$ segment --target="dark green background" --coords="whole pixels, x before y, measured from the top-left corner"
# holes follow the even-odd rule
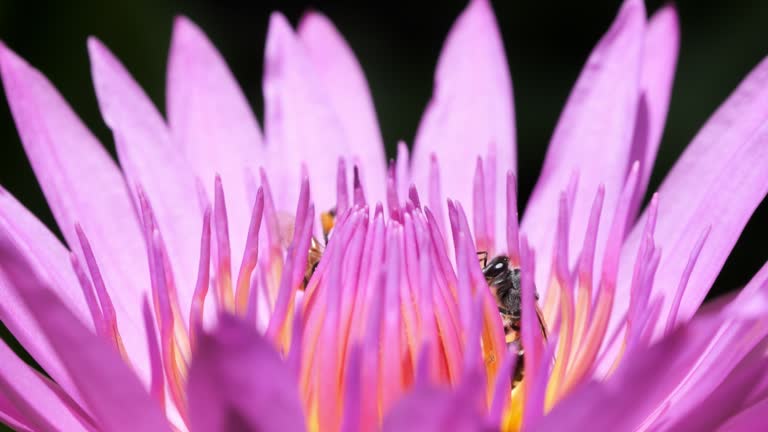
[[[160,108],[164,107],[165,66],[173,15],[183,12],[203,27],[227,60],[258,115],[262,119],[260,80],[267,21],[271,10],[282,10],[294,24],[308,7],[326,12],[342,31],[360,59],[371,86],[389,156],[397,139],[411,140],[432,89],[432,75],[437,56],[450,25],[466,3],[462,1],[443,1],[437,6],[414,6],[411,2],[391,1],[368,5],[357,2],[267,2],[144,0],[119,2],[97,1],[51,1],[35,2],[0,0],[0,38],[45,73],[103,142],[111,147],[111,135],[99,116],[91,84],[85,42],[88,35],[97,35],[120,57]],[[565,100],[589,52],[611,22],[619,6],[619,1],[571,2],[494,1],[494,6],[505,44],[513,78],[517,119],[521,195],[526,200],[536,180],[550,135]],[[738,83],[768,52],[768,1],[678,1],[682,30],[681,52],[668,122],[650,190],[654,190],[696,131]],[[6,102],[0,102],[0,182],[53,229],[54,223],[20,145]],[[745,284],[768,257],[767,206],[764,202],[751,221],[713,290],[718,294]],[[657,9],[662,2],[648,2],[649,11]]]

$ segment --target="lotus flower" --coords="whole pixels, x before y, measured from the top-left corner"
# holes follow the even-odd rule
[[[63,244],[6,191],[0,192],[0,309],[2,320],[48,375],[37,373],[0,344],[0,419],[18,430],[199,431],[241,430],[386,431],[489,430],[755,430],[768,404],[767,346],[768,265],[733,299],[699,307],[745,224],[768,190],[768,59],[758,65],[704,125],[641,214],[640,209],[664,126],[678,49],[678,22],[674,6],[664,7],[648,20],[641,0],[627,0],[588,59],[555,129],[541,176],[518,226],[514,112],[507,62],[489,2],[472,0],[451,29],[437,65],[434,93],[415,138],[412,155],[401,143],[396,160],[387,166],[368,86],[351,50],[326,17],[309,12],[294,31],[282,14],[272,14],[266,43],[264,135],[221,56],[198,27],[183,17],[175,21],[169,61],[166,117],[162,116],[123,66],[96,38],[88,41],[93,80],[103,118],[114,134],[119,168],[46,78],[5,46],[0,47],[1,79],[23,144],[67,245]],[[478,251],[506,257],[521,272],[521,325],[509,346],[494,298],[478,262]],[[524,359],[524,377],[514,388],[510,378]],[[337,214],[324,249],[322,235],[331,225],[330,208]],[[540,307],[548,337],[535,317]]]

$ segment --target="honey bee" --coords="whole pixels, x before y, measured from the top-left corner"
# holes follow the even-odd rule
[[[524,373],[524,353],[520,331],[522,306],[520,269],[510,265],[508,256],[500,255],[488,260],[487,252],[478,252],[482,267],[482,272],[497,303],[498,310],[504,326],[506,345],[516,350],[518,358],[512,376],[512,384],[513,388],[522,381]],[[547,326],[537,303],[535,308],[540,329],[545,340],[547,339]],[[538,293],[534,296],[538,301]]]
[[[330,234],[335,225],[336,213],[335,207],[329,210],[329,211],[321,213],[320,218],[323,234],[324,242],[321,242],[313,236],[311,240],[310,246],[307,257],[307,264],[303,283],[301,287],[302,290],[306,288],[312,275],[314,274],[321,259],[325,248],[328,242]]]

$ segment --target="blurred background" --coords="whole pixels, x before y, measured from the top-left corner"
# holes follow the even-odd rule
[[[119,2],[96,0],[35,2],[0,0],[0,38],[37,68],[42,69],[105,145],[113,150],[111,134],[101,120],[91,83],[85,42],[88,35],[96,35],[120,57],[161,110],[164,105],[165,69],[173,16],[184,13],[202,27],[227,60],[261,120],[263,111],[261,89],[262,58],[269,12],[282,10],[294,24],[309,7],[326,13],[346,37],[361,62],[372,90],[389,157],[394,156],[394,145],[399,138],[411,142],[422,111],[431,94],[433,71],[444,37],[466,2],[442,0],[438,6],[416,8],[411,2],[393,1],[375,3],[315,1],[138,0]],[[512,72],[517,116],[520,192],[524,203],[531,191],[540,169],[550,135],[573,83],[593,46],[609,26],[621,3],[616,0],[580,2],[493,1]],[[649,191],[654,191],[694,134],[737,84],[767,53],[768,1],[681,0],[677,4],[681,18],[682,38],[679,62],[667,125]],[[55,231],[57,230],[19,142],[6,101],[0,102],[0,182]],[[764,202],[752,219],[709,297],[743,286],[768,258],[768,206]],[[663,2],[647,1],[649,12],[655,11]]]

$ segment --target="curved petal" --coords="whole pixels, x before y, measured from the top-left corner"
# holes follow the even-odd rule
[[[8,398],[0,391],[0,422],[5,425],[11,428],[11,430],[19,432],[29,432],[33,431],[32,427],[26,419],[21,415]]]
[[[432,153],[436,154],[443,174],[441,189],[446,197],[457,200],[465,206],[471,206],[475,163],[478,157],[494,155],[498,166],[495,172],[495,196],[485,198],[493,202],[505,202],[504,181],[507,170],[516,171],[516,139],[512,84],[502,41],[489,0],[473,0],[454,23],[442,49],[435,74],[433,95],[423,115],[414,143],[412,166],[413,181],[421,192],[429,190],[430,160]],[[495,235],[498,242],[505,237],[504,216],[500,213],[495,216]],[[474,226],[471,211],[469,225]],[[490,201],[486,206],[492,208]]]
[[[461,396],[468,396],[462,391],[460,391],[421,386],[416,388],[399,400],[389,411],[383,421],[382,432],[435,432],[447,430],[462,432],[470,432],[483,430],[485,420],[466,398]]]
[[[228,315],[220,316],[218,327],[213,333],[202,336],[191,363],[188,381],[188,392],[191,430],[198,432],[213,432],[227,430],[305,431],[304,420],[295,377],[268,341],[258,334],[253,326]]]
[[[642,94],[635,123],[635,129],[629,162],[640,161],[640,175],[629,219],[634,220],[639,206],[645,194],[661,140],[667,115],[679,49],[680,34],[678,13],[675,6],[669,3],[655,13],[649,21],[644,44],[640,85]]]
[[[302,163],[306,165],[310,181],[319,186],[312,189],[313,200],[318,209],[331,209],[335,204],[335,191],[334,182],[338,158],[349,154],[349,146],[345,140],[344,131],[325,92],[307,53],[285,17],[278,13],[273,13],[270,20],[265,52],[263,91],[265,103],[265,134],[271,163],[268,169],[271,181],[277,191],[274,195],[278,209],[292,211],[297,201],[301,176]]]
[[[242,256],[247,236],[252,201],[249,197],[248,184],[249,171],[257,174],[259,164],[266,164],[264,147],[259,126],[244,95],[220,54],[198,26],[185,17],[179,17],[175,20],[168,63],[166,99],[168,122],[172,139],[184,155],[207,192],[209,201],[213,203],[215,175],[220,175],[227,203],[231,245],[234,258]]]
[[[734,369],[739,362],[765,335],[764,317],[768,309],[768,293],[764,288],[757,298],[753,296],[750,300],[757,300],[761,305],[760,311],[755,311],[750,308],[734,308],[715,317],[709,316],[699,317],[679,327],[656,344],[646,349],[633,351],[625,357],[616,372],[604,382],[593,381],[575,390],[553,408],[551,412],[531,430],[538,431],[572,429],[617,430],[633,430],[649,428],[647,422],[665,411],[678,409],[678,405],[684,405],[689,399],[697,401],[718,391],[718,379]],[[752,281],[764,285],[768,272],[767,265]],[[711,386],[700,386],[711,378]],[[696,430],[700,429],[672,428],[669,430]],[[755,332],[755,328],[762,328],[762,334]]]
[[[7,98],[23,144],[49,205],[64,236],[70,246],[79,244],[74,224],[79,223],[88,236],[97,257],[107,286],[118,313],[118,325],[131,360],[143,378],[149,381],[149,363],[140,307],[142,295],[148,291],[149,279],[144,246],[136,215],[123,177],[115,164],[98,141],[84,125],[47,79],[4,45],[0,45],[0,69]],[[85,262],[80,247],[71,247],[80,259]]]
[[[303,17],[298,27],[298,35],[305,47],[327,97],[337,115],[353,156],[361,161],[365,173],[364,184],[365,190],[372,202],[385,201],[385,159],[384,148],[373,102],[364,73],[353,52],[331,21],[324,15],[311,11]]]
[[[595,256],[602,257],[615,208],[627,173],[633,130],[637,109],[643,44],[645,37],[645,10],[642,0],[626,0],[611,27],[594,48],[571,93],[554,132],[540,177],[529,201],[522,220],[521,231],[527,235],[537,254],[547,259],[552,255],[558,204],[560,194],[567,189],[574,176],[578,175],[578,191],[571,206],[570,245],[569,257],[576,257],[585,233],[592,203],[600,185],[605,185],[603,220],[600,224]],[[546,291],[549,266],[536,266],[536,285]]]
[[[46,275],[53,281],[59,295],[73,313],[84,322],[91,331],[95,331],[84,297],[73,270],[69,263],[69,252],[45,226],[6,191],[0,187],[0,235],[4,235],[17,245],[17,249],[23,253],[23,259],[38,272]],[[31,315],[11,285],[12,282],[0,274],[0,318],[15,337],[50,376],[73,397],[77,397],[76,388]]]
[[[754,405],[736,415],[719,428],[716,430],[719,432],[749,432],[761,429],[765,426],[765,414],[768,409],[768,399],[763,399]]]
[[[768,164],[768,59],[764,59],[749,75],[703,127],[674,166],[659,189],[658,220],[654,238],[663,252],[650,297],[659,296],[664,298],[660,316],[666,317],[675,295],[674,290],[687,263],[688,256],[700,235],[709,226],[711,230],[691,274],[679,310],[677,320],[684,321],[692,316],[703,300],[752,213],[768,193],[768,178],[765,174],[765,168]],[[612,333],[621,324],[620,318],[628,308],[633,263],[644,228],[647,212],[640,219],[623,246],[620,271],[612,317],[608,332]],[[656,329],[658,334],[666,324],[666,319],[660,319]]]
[[[87,328],[52,290],[45,276],[37,273],[23,258],[23,254],[9,237],[2,235],[0,239],[0,270],[10,282],[32,315],[63,365],[73,380],[84,401],[85,406],[100,429],[114,431],[171,431],[158,404],[150,398],[141,381],[125,363],[117,350]]]
[[[137,186],[142,188],[151,204],[167,248],[181,305],[181,312],[186,322],[194,288],[197,268],[198,239],[202,224],[202,213],[196,199],[197,192],[191,170],[181,156],[171,144],[169,134],[161,116],[152,103],[122,65],[104,45],[95,38],[89,38],[88,43],[94,85],[102,115],[107,125],[112,129],[119,158],[138,207]],[[134,307],[141,311],[140,298]]]
[[[25,420],[25,424],[34,425],[37,430],[43,430],[48,426],[54,425],[61,430],[72,431],[83,431],[87,430],[82,421],[65,403],[59,394],[52,389],[58,386],[32,369],[20,359],[16,355],[4,342],[0,342],[0,385],[2,392],[10,401]]]

